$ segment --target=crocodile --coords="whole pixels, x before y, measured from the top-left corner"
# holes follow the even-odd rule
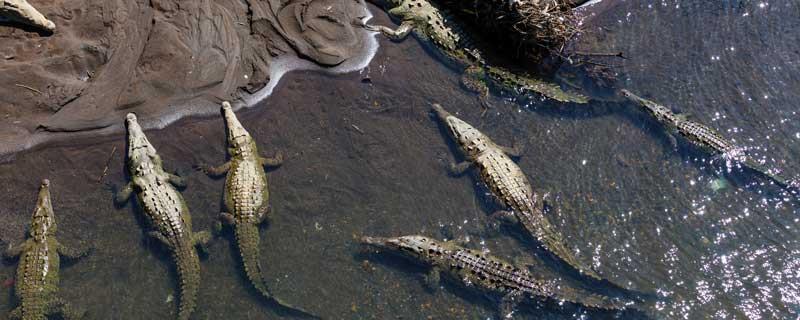
[[[744,149],[724,137],[712,128],[692,120],[685,114],[674,113],[670,108],[640,97],[625,88],[619,92],[627,99],[643,109],[666,129],[668,138],[673,148],[677,150],[678,146],[677,136],[682,137],[701,150],[717,157],[740,164],[772,181],[781,188],[788,189],[796,189],[797,181],[791,181],[771,172],[751,157],[747,155]]]
[[[200,279],[199,259],[196,246],[206,244],[210,239],[210,231],[193,232],[189,210],[182,196],[175,188],[185,188],[185,181],[179,176],[166,172],[162,167],[163,161],[147,138],[138,122],[135,114],[130,113],[125,117],[128,136],[127,167],[131,181],[116,194],[115,201],[119,204],[126,203],[135,191],[138,202],[147,219],[154,229],[147,234],[160,242],[170,249],[179,276],[180,304],[177,319],[187,320],[195,308]]]
[[[594,270],[583,265],[571,252],[565,245],[561,235],[550,222],[546,216],[543,199],[534,191],[526,176],[520,168],[511,158],[521,156],[521,150],[517,147],[507,147],[496,144],[488,137],[467,123],[449,113],[440,104],[433,104],[434,111],[438,117],[447,127],[467,159],[459,164],[450,164],[450,172],[457,175],[463,174],[474,165],[478,167],[480,172],[479,176],[497,198],[503,204],[513,212],[499,211],[492,215],[496,217],[515,217],[518,222],[548,250],[580,272],[598,280],[603,280]]]
[[[19,264],[16,275],[16,295],[21,301],[21,306],[12,311],[9,319],[37,320],[44,319],[49,315],[59,315],[65,319],[79,319],[83,317],[83,312],[77,310],[58,296],[60,258],[75,259],[88,255],[89,250],[71,248],[64,245],[57,240],[55,235],[57,228],[50,193],[50,181],[46,179],[41,182],[36,208],[33,212],[31,225],[29,229],[30,238],[18,246],[10,246],[5,253],[5,257],[12,258],[19,257]]]
[[[635,302],[603,296],[580,289],[571,287],[557,279],[549,279],[533,274],[526,268],[521,268],[496,257],[460,246],[453,241],[444,242],[418,235],[396,237],[361,237],[360,243],[381,249],[394,251],[431,267],[426,280],[430,286],[435,286],[439,281],[442,274],[450,278],[483,291],[503,295],[500,311],[502,319],[510,317],[516,305],[526,298],[535,299],[540,297],[555,300],[559,302],[564,301],[595,309],[618,310],[635,307]]]
[[[530,76],[524,76],[501,67],[488,65],[472,38],[458,22],[443,10],[427,0],[370,0],[378,6],[391,7],[387,12],[402,21],[398,28],[367,24],[361,19],[355,19],[354,24],[371,31],[378,32],[391,39],[398,41],[403,39],[412,33],[426,45],[451,68],[462,73],[461,83],[467,89],[478,94],[484,105],[491,86],[501,91],[515,93],[520,95],[537,94],[561,102],[588,103],[588,98],[579,94],[564,91],[556,84]]]
[[[0,21],[7,20],[32,26],[48,32],[54,32],[56,27],[55,23],[48,19],[25,0],[0,0]]]
[[[220,213],[220,222],[225,225],[233,227],[240,255],[246,276],[252,285],[266,298],[274,301],[281,306],[311,316],[315,316],[309,312],[284,302],[272,294],[263,277],[263,269],[260,262],[259,246],[260,242],[259,226],[266,221],[270,210],[268,185],[264,167],[276,167],[281,165],[283,161],[281,153],[277,153],[274,157],[263,157],[259,152],[256,142],[238,120],[229,102],[222,102],[221,112],[224,119],[227,133],[227,141],[229,161],[219,166],[198,165],[199,169],[210,176],[215,177],[227,174],[224,192],[224,206],[229,212]]]

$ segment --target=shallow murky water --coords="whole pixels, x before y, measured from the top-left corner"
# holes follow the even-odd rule
[[[538,302],[520,309],[520,318],[796,318],[800,310],[800,252],[796,199],[744,173],[722,174],[704,155],[684,146],[675,154],[659,127],[632,107],[614,103],[595,103],[578,109],[543,103],[528,107],[494,98],[494,109],[482,118],[475,97],[459,89],[458,76],[430,57],[414,39],[399,43],[385,42],[366,71],[335,77],[304,71],[287,75],[264,105],[238,113],[265,153],[281,150],[287,158],[283,166],[269,172],[272,212],[269,225],[262,229],[262,259],[270,285],[278,296],[330,319],[445,318],[485,319],[495,317],[495,301],[445,282],[440,291],[427,291],[422,281],[424,269],[397,257],[364,253],[353,240],[358,235],[422,234],[438,238],[459,238],[507,259],[529,260],[532,255],[542,273],[571,278],[601,292],[612,290],[608,285],[582,281],[548,258],[514,225],[492,232],[488,215],[497,209],[474,177],[449,177],[444,167],[455,158],[453,146],[429,114],[429,103],[438,101],[503,144],[521,141],[528,146],[519,163],[538,190],[550,193],[550,203],[556,210],[553,219],[581,260],[593,263],[601,275],[622,286],[658,299],[643,312],[610,313]],[[623,50],[630,59],[618,63],[626,86],[647,97],[682,109],[746,146],[789,177],[799,175],[800,133],[796,104],[800,97],[799,4],[787,0],[770,2],[622,1],[600,19],[606,27],[602,50]],[[123,135],[96,141],[80,141],[19,154],[13,162],[0,165],[0,214],[3,218],[0,240],[18,242],[28,222],[40,178],[50,177],[61,242],[95,246],[92,256],[63,267],[61,287],[65,299],[88,310],[89,319],[168,319],[175,316],[175,274],[166,251],[143,234],[143,219],[133,206],[114,208],[108,186],[96,182],[113,148],[117,147],[104,182],[123,186]],[[183,193],[192,212],[196,230],[207,229],[217,220],[224,180],[212,180],[190,169],[199,162],[220,163],[224,158],[224,132],[221,118],[183,120],[165,129],[147,132],[169,169],[187,173],[189,186]],[[194,319],[254,319],[293,318],[262,299],[245,280],[230,234],[214,242],[202,264],[202,286]],[[0,296],[0,315],[17,305],[10,288]],[[12,278],[16,264],[0,265],[0,280]]]

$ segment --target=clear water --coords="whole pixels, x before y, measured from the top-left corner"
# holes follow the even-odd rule
[[[398,43],[382,41],[379,52],[366,71],[333,77],[313,72],[289,73],[262,106],[239,112],[239,117],[267,154],[280,149],[286,157],[285,165],[269,172],[272,212],[269,225],[262,229],[262,260],[269,283],[279,297],[331,319],[496,318],[495,301],[445,281],[440,291],[427,291],[422,282],[423,268],[393,256],[366,253],[354,242],[356,236],[422,234],[438,238],[454,237],[510,260],[537,260],[538,271],[553,276],[569,276],[557,262],[538,258],[541,251],[514,225],[492,232],[488,215],[497,209],[474,176],[449,177],[444,167],[455,158],[453,146],[429,113],[430,102],[439,102],[501,143],[525,142],[528,148],[519,163],[539,191],[549,193],[556,216],[552,219],[582,260],[594,264],[601,275],[631,290],[657,296],[661,302],[649,306],[644,313],[607,313],[565,305],[534,303],[520,309],[519,318],[748,318],[753,319],[796,318],[800,312],[800,251],[796,200],[750,175],[738,173],[722,174],[704,155],[684,146],[675,154],[659,127],[632,107],[613,103],[596,103],[577,109],[542,103],[526,107],[493,98],[494,109],[482,118],[474,96],[460,89],[457,75],[429,56],[414,39]],[[598,50],[623,50],[630,59],[617,63],[626,87],[663,103],[678,107],[744,145],[788,176],[799,176],[800,126],[796,112],[800,89],[799,3],[792,1],[621,1],[598,21],[606,27]],[[132,206],[114,208],[108,188],[97,181],[113,147],[117,148],[104,181],[119,186],[125,184],[123,135],[94,140],[77,141],[19,154],[11,163],[0,164],[0,239],[18,242],[28,222],[40,178],[50,177],[61,242],[95,246],[94,255],[62,268],[62,296],[75,305],[88,309],[88,319],[168,319],[175,316],[176,277],[166,251],[143,234],[143,218]],[[199,162],[220,163],[224,158],[224,132],[221,118],[183,120],[165,129],[146,132],[170,169],[186,172],[189,186],[184,192],[197,230],[211,228],[220,209],[223,180],[212,180],[190,169]],[[202,264],[202,286],[194,319],[260,319],[293,318],[262,299],[246,281],[230,234],[214,242]],[[0,296],[0,315],[17,305],[9,287]],[[0,280],[13,278],[16,264],[0,265]],[[726,188],[715,190],[711,183],[723,176]],[[599,291],[607,290],[603,284],[588,283]],[[371,84],[360,81],[369,74]]]

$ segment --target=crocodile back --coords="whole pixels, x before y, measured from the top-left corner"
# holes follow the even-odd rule
[[[257,223],[262,220],[259,209],[267,205],[269,196],[266,175],[262,166],[256,159],[238,159],[234,158],[231,162],[231,166],[230,171],[226,179],[225,198],[226,207],[236,219],[238,223]]]
[[[480,155],[476,160],[482,179],[497,198],[501,200],[506,206],[512,210],[526,231],[536,238],[543,247],[573,267],[585,274],[597,279],[601,279],[598,274],[582,264],[566,246],[560,233],[545,216],[544,203],[533,190],[527,178],[518,165],[511,160],[507,155],[498,150],[493,150]]]
[[[532,297],[541,297],[574,303],[593,308],[610,309],[621,309],[625,308],[625,302],[596,294],[562,284],[558,279],[545,279],[535,276],[528,270],[520,268],[497,258],[469,249],[458,247],[454,247],[447,251],[446,267],[448,275],[462,281],[468,285],[488,291],[497,293],[506,294],[510,292],[520,292]]]
[[[55,239],[47,239],[40,242],[30,239],[26,245],[26,250],[22,253],[16,275],[16,293],[21,301],[23,319],[44,319],[48,305],[56,295],[58,289],[60,262]]]
[[[191,220],[184,200],[179,192],[168,182],[166,177],[152,175],[144,177],[134,177],[134,182],[141,187],[138,193],[138,199],[143,211],[154,228],[168,239],[174,245],[178,244],[179,239],[191,237]]]
[[[678,123],[678,129],[681,135],[687,138],[691,143],[714,153],[725,154],[734,152],[737,148],[731,141],[727,140],[713,129],[709,127],[693,121],[684,120]]]
[[[480,171],[481,179],[493,193],[497,197],[507,206],[515,211],[531,211],[534,206],[531,200],[533,196],[533,190],[526,176],[515,162],[509,157],[501,151],[494,149],[485,152],[477,157],[475,162]]]

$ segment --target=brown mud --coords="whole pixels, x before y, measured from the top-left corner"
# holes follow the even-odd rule
[[[59,26],[53,35],[44,35],[13,24],[0,25],[0,82],[5,83],[0,90],[0,157],[57,138],[61,139],[112,133],[122,131],[118,119],[128,112],[135,112],[145,119],[159,119],[161,127],[189,114],[209,114],[214,112],[219,101],[241,98],[249,105],[257,103],[251,96],[289,69],[319,66],[335,67],[363,63],[375,48],[366,32],[352,27],[350,22],[357,17],[369,15],[362,2],[354,0],[187,1],[173,0],[143,1],[106,1],[86,0],[45,2],[35,0],[31,3]]]

